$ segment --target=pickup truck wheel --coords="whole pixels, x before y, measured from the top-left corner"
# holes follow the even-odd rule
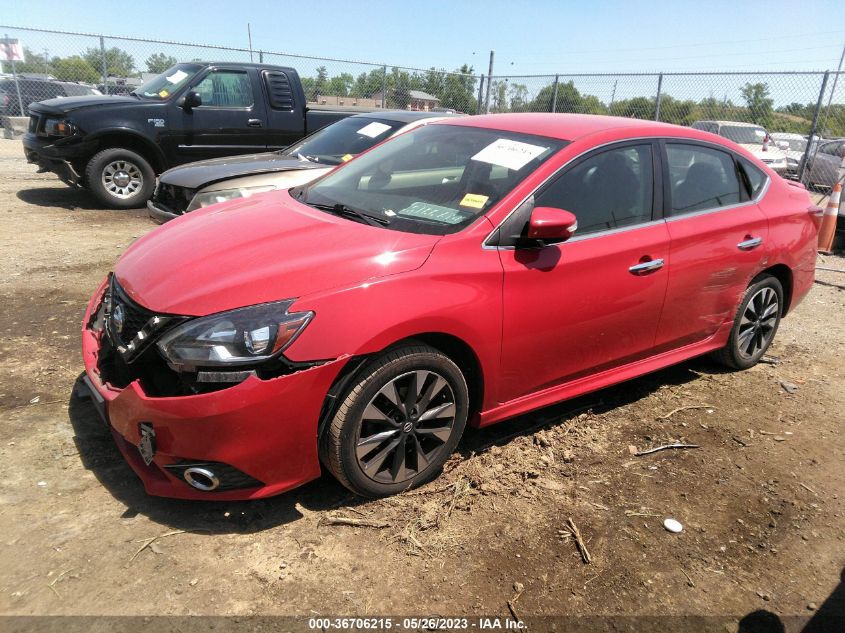
[[[397,493],[424,483],[436,477],[456,446],[464,430],[468,413],[468,390],[463,374],[453,361],[439,351],[426,345],[411,344],[385,351],[364,365],[352,380],[349,387],[339,398],[340,405],[319,443],[322,461],[341,483],[355,493],[368,497],[379,497]]]
[[[111,208],[123,209],[141,207],[152,194],[155,186],[155,172],[147,161],[140,155],[132,151],[120,148],[110,148],[95,154],[87,164],[85,172],[85,180],[90,190],[100,202]]]

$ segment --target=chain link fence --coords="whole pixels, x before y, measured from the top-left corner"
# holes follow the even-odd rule
[[[91,93],[126,94],[178,61],[256,62],[295,67],[301,76],[308,102],[326,105],[419,110],[451,110],[471,114],[486,112],[560,112],[623,116],[686,125],[704,121],[725,121],[758,125],[772,135],[765,140],[772,156],[786,154],[788,165],[786,175],[824,189],[832,185],[838,175],[845,143],[835,140],[845,136],[845,72],[677,73],[572,74],[484,77],[465,64],[453,69],[424,69],[281,52],[6,26],[0,26],[3,38],[20,39],[25,56],[21,62],[4,61],[0,81],[0,103],[4,117],[25,115],[28,104],[45,99]]]

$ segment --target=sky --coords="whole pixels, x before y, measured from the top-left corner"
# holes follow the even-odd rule
[[[835,70],[845,42],[845,14],[841,0],[767,1],[746,0],[695,2],[684,0],[643,2],[601,1],[456,0],[398,1],[278,0],[220,1],[146,0],[128,5],[111,1],[89,0],[75,3],[38,0],[0,0],[0,22],[8,26],[24,26],[247,47],[247,21],[251,22],[253,48],[422,68],[432,67],[454,69],[467,62],[478,72],[486,72],[491,48],[495,50],[494,74],[512,74],[733,70]]]

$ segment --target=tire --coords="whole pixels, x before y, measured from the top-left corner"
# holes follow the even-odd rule
[[[783,312],[784,305],[782,285],[778,279],[770,275],[762,275],[753,280],[743,295],[726,346],[714,353],[715,360],[733,369],[747,369],[755,365],[765,353],[776,335]]]
[[[367,497],[380,497],[398,493],[434,479],[457,445],[464,430],[468,413],[468,390],[463,374],[454,362],[438,350],[422,344],[408,344],[383,352],[361,367],[338,399],[339,405],[320,441],[321,460],[338,481],[355,493]]]
[[[151,197],[155,186],[155,172],[147,160],[136,152],[120,148],[110,148],[95,154],[89,161],[85,169],[85,182],[98,201],[110,208],[120,209],[139,208]]]

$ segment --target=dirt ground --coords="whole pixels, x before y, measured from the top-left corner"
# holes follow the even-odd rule
[[[544,615],[712,615],[739,618],[761,608],[782,616],[811,615],[837,590],[845,564],[845,358],[845,275],[821,271],[812,293],[782,325],[767,363],[737,374],[700,359],[481,431],[469,430],[441,478],[417,491],[380,501],[357,501],[328,476],[289,494],[253,503],[196,503],[147,497],[88,402],[72,395],[81,369],[79,325],[87,298],[129,242],[154,228],[143,211],[104,211],[83,191],[75,191],[23,161],[20,141],[0,140],[0,328],[0,462],[0,614],[134,615],[164,614],[430,615],[507,616],[509,599],[520,617]],[[570,516],[580,530],[593,562],[585,565],[572,539],[561,533]],[[701,447],[633,457],[629,445],[643,449],[674,441],[693,443]],[[363,519],[385,527],[330,525],[336,517]],[[682,521],[684,532],[672,535],[661,526],[667,516]],[[845,270],[843,258],[820,257],[819,265]]]

